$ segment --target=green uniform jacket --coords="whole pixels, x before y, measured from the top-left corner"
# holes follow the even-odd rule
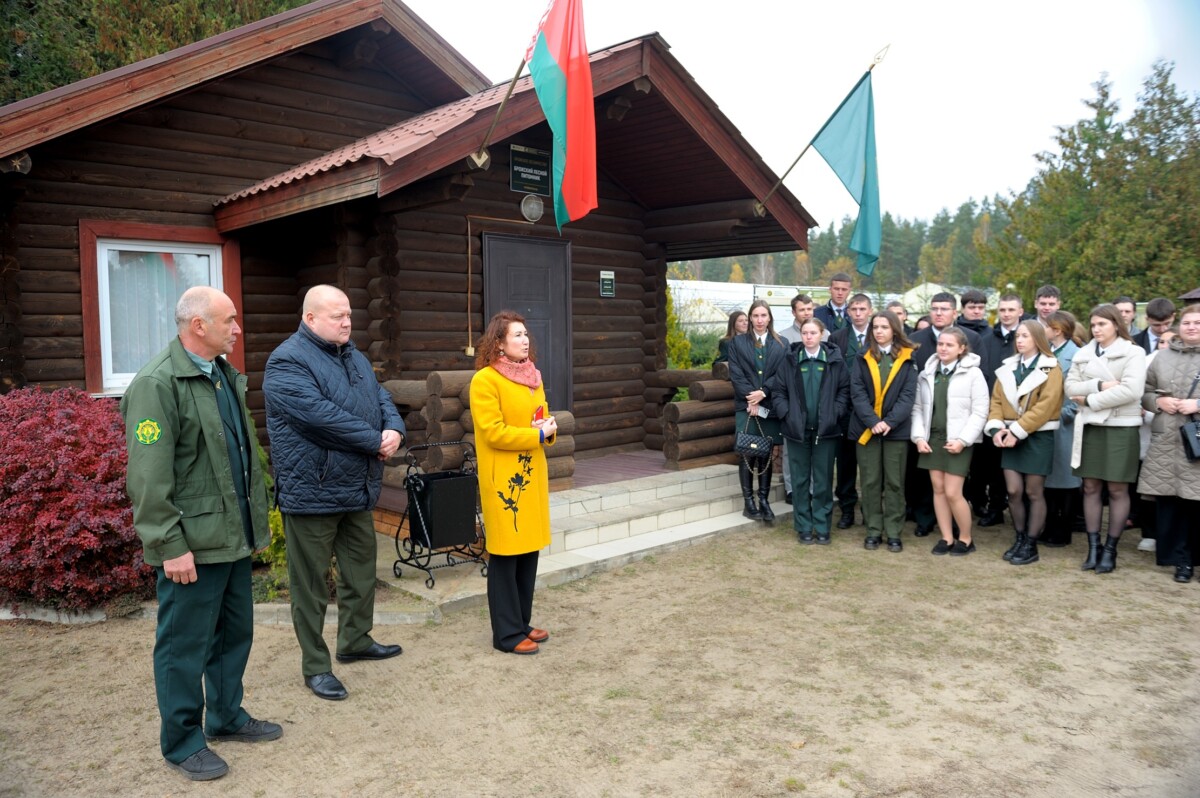
[[[137,373],[119,405],[125,420],[128,455],[127,491],[133,503],[134,526],[143,544],[145,561],[153,567],[192,551],[198,565],[236,561],[251,554],[244,530],[223,428],[212,382],[193,362],[177,337]],[[250,455],[249,497],[255,550],[266,546],[269,540],[268,498],[257,454]],[[249,435],[253,429],[245,403],[247,378],[226,363],[227,370],[235,375],[236,391]]]

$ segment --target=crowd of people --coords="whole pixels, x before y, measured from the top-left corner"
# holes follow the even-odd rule
[[[911,519],[917,539],[939,532],[933,555],[967,556],[975,551],[973,528],[999,525],[1007,512],[1016,534],[1003,559],[1018,567],[1039,561],[1039,546],[1069,546],[1074,530],[1086,533],[1087,551],[1080,568],[1104,575],[1116,569],[1119,540],[1127,529],[1141,527],[1140,549],[1155,552],[1157,565],[1173,567],[1175,582],[1190,582],[1200,550],[1200,530],[1193,520],[1200,507],[1200,462],[1187,459],[1181,429],[1196,412],[1200,371],[1200,303],[1178,309],[1169,298],[1155,298],[1146,304],[1147,327],[1137,330],[1135,300],[1122,296],[1089,310],[1083,324],[1061,306],[1061,292],[1051,284],[1037,289],[1033,312],[1027,313],[1019,294],[1000,295],[994,325],[986,320],[986,296],[978,290],[933,295],[928,313],[910,326],[904,304],[894,301],[877,311],[866,293],[853,293],[849,274],[832,276],[829,301],[819,306],[805,293],[791,299],[793,324],[777,333],[765,301],[733,313],[719,347],[734,386],[736,430],[762,435],[782,445],[782,477],[795,531],[801,544],[830,544],[833,528],[850,529],[861,511],[867,550],[902,551],[904,526]],[[739,462],[745,517],[773,523],[776,514],[769,504],[772,452]]]

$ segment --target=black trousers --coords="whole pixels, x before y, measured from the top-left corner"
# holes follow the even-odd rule
[[[858,495],[856,487],[857,473],[857,442],[844,435],[839,440],[839,444],[836,456],[836,475],[835,502],[840,508],[842,513],[849,513],[853,511],[858,500]]]
[[[516,555],[488,555],[487,596],[493,636],[493,646],[499,650],[510,652],[525,639],[532,628],[530,624],[539,551]]]
[[[969,474],[965,488],[966,495],[976,514],[981,516],[989,513],[1003,510],[1007,503],[1007,492],[1001,466],[1001,456],[999,451],[991,440],[985,436],[982,441],[974,445]]]
[[[1195,521],[1200,515],[1200,501],[1183,499],[1175,496],[1157,496],[1154,503],[1157,513],[1156,563],[1163,566],[1193,566],[1200,551],[1200,525]]]
[[[928,470],[917,467],[918,457],[915,445],[910,443],[906,468],[905,497],[908,508],[912,511],[917,527],[931,531],[936,526],[936,517],[934,509],[932,485]]]

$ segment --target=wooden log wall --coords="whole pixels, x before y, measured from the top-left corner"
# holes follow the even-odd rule
[[[693,379],[688,385],[689,399],[681,402],[669,402],[662,408],[662,449],[669,466],[684,468],[720,463],[736,463],[737,459],[733,452],[735,430],[733,392],[732,384],[726,379],[716,378],[717,368],[712,373],[701,370],[659,370],[649,381],[656,385],[668,386],[682,384],[684,380]],[[720,373],[727,374],[727,369],[722,369]]]
[[[522,221],[519,211],[520,194],[508,189],[508,141],[490,147],[494,163],[488,171],[438,176],[381,200],[377,232],[369,247],[371,355],[383,379],[410,382],[445,372],[474,371],[474,358],[464,350],[477,342],[490,311],[483,307],[484,285],[481,236],[485,232],[558,238],[551,214],[535,225]],[[659,400],[646,398],[645,371],[656,362],[659,329],[665,330],[665,306],[658,299],[665,285],[665,264],[660,247],[648,247],[642,239],[642,210],[617,186],[602,181],[600,208],[561,231],[572,243],[572,361],[574,434],[572,454],[641,446],[646,434],[647,404]],[[460,434],[454,419],[424,419],[431,440]],[[600,270],[615,272],[616,297],[599,298]],[[414,208],[414,197],[432,201]],[[545,142],[535,140],[518,142],[541,147]]]
[[[9,383],[33,382],[48,388],[67,386],[84,387],[83,335],[78,228],[79,219],[111,220],[212,228],[214,200],[425,110],[424,103],[377,65],[340,66],[335,46],[327,41],[111,121],[31,149],[32,167],[28,175],[7,175],[0,193],[15,199],[12,249],[3,253],[16,259],[4,273],[16,276],[0,282],[5,297],[20,296],[19,308],[4,312],[0,325],[16,325],[22,339],[18,347],[0,351],[0,371]],[[296,288],[264,282],[243,286],[247,307],[242,312],[247,334],[270,336],[278,314],[292,313],[266,301],[281,298],[293,304]],[[335,241],[335,257],[343,257],[361,242]],[[263,273],[251,266],[252,277],[278,281],[291,272]],[[267,347],[267,337],[253,342],[257,352]],[[262,369],[247,363],[251,375]]]
[[[0,394],[25,385],[23,343],[24,335],[19,324],[22,318],[21,291],[17,277],[20,266],[16,253],[16,243],[14,229],[11,223],[11,201],[16,198],[8,195],[9,178],[0,174]]]

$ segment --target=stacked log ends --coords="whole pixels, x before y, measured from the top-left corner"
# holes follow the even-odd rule
[[[731,382],[711,378],[709,372],[694,370],[658,371],[656,382],[667,385],[688,379],[689,400],[664,404],[661,422],[661,447],[668,465],[675,468],[685,468],[702,461],[731,462],[735,431],[733,389]],[[647,426],[648,439],[652,430]]]

